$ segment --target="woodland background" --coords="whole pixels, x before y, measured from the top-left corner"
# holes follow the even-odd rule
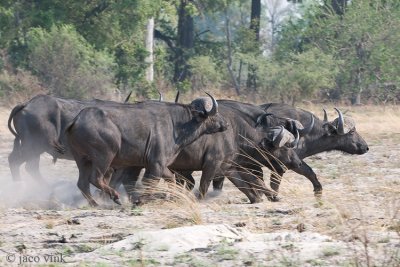
[[[84,0],[0,0],[0,98],[7,103],[12,99],[25,99],[38,93],[49,93],[57,96],[89,99],[94,97],[117,99],[122,99],[132,90],[134,94],[133,99],[145,99],[158,97],[157,91],[173,96],[177,90],[189,94],[194,94],[198,91],[210,91],[220,96],[267,101],[276,101],[294,104],[300,101],[325,102],[339,102],[343,104],[397,104],[400,100],[400,1],[396,0],[230,0]]]

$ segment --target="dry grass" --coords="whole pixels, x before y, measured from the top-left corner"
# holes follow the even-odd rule
[[[144,206],[152,210],[156,210],[159,217],[166,228],[173,228],[185,225],[195,225],[202,224],[203,222],[200,204],[193,192],[189,192],[185,187],[180,185],[163,181],[157,184],[142,186],[139,191],[144,195],[145,202],[149,195],[153,200],[150,201]]]
[[[322,108],[326,109],[328,113],[328,118],[331,120],[338,116],[337,115],[333,108],[337,107],[346,115],[355,119],[357,131],[361,133],[366,138],[375,138],[378,136],[384,136],[394,134],[400,134],[400,106],[371,106],[367,105],[363,106],[356,106],[314,105],[300,105],[299,107],[303,108],[312,112],[321,119],[323,118],[323,113]]]
[[[119,229],[114,223],[111,229],[95,229],[99,231],[104,231],[108,234],[120,232],[131,232],[137,229],[171,228],[185,225],[223,223],[238,225],[251,232],[258,233],[288,231],[297,231],[299,225],[304,225],[305,232],[316,232],[344,242],[347,246],[350,256],[343,256],[343,265],[354,266],[400,266],[400,168],[399,164],[400,152],[400,108],[391,106],[384,107],[370,106],[348,107],[338,106],[342,111],[354,118],[358,132],[363,136],[370,145],[370,151],[363,155],[344,155],[339,152],[325,153],[305,160],[316,173],[324,188],[322,198],[314,198],[311,183],[303,177],[289,170],[283,177],[279,193],[282,200],[276,203],[266,201],[253,205],[248,204],[245,196],[227,180],[222,194],[199,202],[193,194],[178,186],[171,186],[164,182],[160,183],[152,193],[166,195],[165,199],[156,199],[132,210],[124,206],[122,210],[117,206],[113,206],[115,210],[91,209],[73,209],[74,214],[85,213],[90,214],[90,219],[83,218],[80,226],[67,226],[72,229],[88,227],[86,231],[91,232],[89,221],[94,221],[96,226],[104,218],[102,214],[113,214],[122,225]],[[49,221],[40,221],[40,227],[45,228],[48,224],[49,230],[60,229],[64,226],[56,224],[56,220],[49,219]],[[311,111],[321,119],[323,115],[321,105],[312,105],[303,107]],[[321,250],[321,258],[338,258],[337,251]],[[74,163],[65,166],[61,160],[56,167],[65,173],[65,167],[75,171]],[[325,107],[331,120],[336,115],[331,104]],[[2,229],[16,227],[11,223],[7,225],[7,217],[2,217]],[[4,122],[0,128],[0,135],[9,137]],[[264,169],[264,180],[269,183],[270,170]],[[0,116],[7,115],[6,111],[0,109]],[[8,173],[7,165],[3,165],[3,172]],[[33,202],[28,210],[36,210]],[[199,182],[199,173],[196,173],[196,181]],[[53,166],[49,158],[48,166]],[[78,177],[70,177],[75,182]],[[121,214],[126,216],[119,220]]]

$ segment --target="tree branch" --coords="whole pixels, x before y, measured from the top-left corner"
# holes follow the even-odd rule
[[[165,42],[168,46],[170,48],[175,51],[176,47],[174,43],[174,38],[168,36],[159,31],[160,30],[155,29],[154,32],[154,37]]]

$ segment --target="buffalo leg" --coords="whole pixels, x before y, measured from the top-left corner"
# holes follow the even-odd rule
[[[309,165],[308,165],[303,161],[302,160],[302,165],[298,168],[292,169],[293,171],[304,176],[308,179],[310,180],[310,181],[313,185],[313,189],[314,193],[316,196],[320,196],[322,193],[322,186],[317,177],[317,176]]]
[[[190,191],[194,188],[195,184],[195,181],[193,176],[192,175],[192,171],[182,171],[180,172],[175,172],[176,176],[176,183],[182,186],[186,186],[184,187],[189,191]]]
[[[270,177],[270,186],[276,193],[277,194],[279,190],[279,188],[283,174],[285,173],[285,171],[279,163],[275,161],[272,161],[271,164],[272,165],[270,168],[272,171]]]
[[[122,204],[119,197],[119,194],[105,182],[104,176],[108,169],[102,170],[93,165],[90,179],[91,183],[101,190],[109,195],[114,202],[120,205]]]
[[[142,184],[144,188],[150,191],[150,195],[154,194],[150,190],[159,182],[161,177],[162,177],[168,182],[173,183],[177,182],[175,181],[174,174],[164,165],[166,164],[158,163],[154,163],[146,169],[145,173],[142,180]],[[141,198],[141,194],[138,193],[138,196],[134,199],[134,203],[136,204],[140,204],[142,203]]]
[[[26,163],[25,167],[28,173],[37,181],[41,183],[47,184],[47,182],[43,177],[40,172],[39,167],[40,159],[40,155],[37,155],[29,157],[30,159],[26,161]]]
[[[230,181],[243,193],[244,193],[252,204],[262,202],[262,198],[257,194],[253,188],[249,186],[249,184],[245,182],[239,173],[235,171],[231,172],[227,176]]]
[[[265,186],[264,180],[259,175],[263,173],[260,166],[252,166],[252,168],[246,168],[242,171],[241,171],[237,169],[237,172],[240,173],[240,178],[243,182],[247,183],[249,187],[253,189],[258,198],[261,199],[261,197],[260,193],[261,193],[265,194],[267,198],[271,201],[275,201],[276,199],[276,193]]]
[[[314,195],[318,196],[322,194],[322,186],[319,181],[316,175],[310,166],[308,165],[303,161],[300,167],[298,168],[290,169],[301,175],[305,176],[313,185]],[[278,193],[281,180],[282,177],[285,172],[282,168],[277,168],[276,172],[271,174],[270,183],[271,188],[277,193]]]
[[[21,180],[20,171],[20,167],[23,163],[25,161],[23,158],[23,156],[20,150],[20,147],[19,140],[15,139],[13,149],[8,158],[9,165],[12,177],[14,181],[19,181]]]
[[[112,168],[109,168],[104,175],[104,179],[103,177],[105,183],[109,185],[114,189],[116,189],[110,185],[111,179],[115,172],[116,171]],[[104,200],[108,199],[107,198],[107,194],[104,191],[100,191],[101,198]]]
[[[223,187],[224,179],[224,177],[217,177],[219,178],[214,178],[213,181],[213,190],[216,191],[221,191]]]
[[[94,200],[91,194],[90,189],[90,183],[89,178],[91,171],[92,165],[90,161],[85,160],[81,159],[83,160],[76,160],[79,171],[79,176],[77,185],[78,187],[81,191],[83,195],[87,200],[88,201],[90,206],[94,207],[98,206],[97,202]]]
[[[216,166],[214,165],[215,166],[209,165],[211,166],[203,166],[202,173],[200,181],[199,189],[199,193],[198,197],[199,199],[203,199],[205,196],[207,192],[212,179],[215,177],[216,171]]]
[[[221,191],[223,187],[224,179],[224,177],[213,178],[213,190],[217,191]],[[260,168],[253,166],[248,168],[244,168],[245,170],[245,171],[253,173],[253,175],[258,176],[264,174],[260,166]]]
[[[122,183],[123,186],[128,196],[129,200],[134,205],[134,201],[135,197],[134,197],[136,190],[136,184],[140,174],[142,168],[140,167],[129,167],[117,171],[113,176],[109,186],[113,187],[115,190]]]

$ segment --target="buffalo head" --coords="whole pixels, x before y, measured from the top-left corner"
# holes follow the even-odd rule
[[[262,149],[266,150],[271,156],[278,160],[288,168],[297,168],[301,166],[302,162],[298,156],[293,148],[297,147],[299,139],[299,134],[297,129],[295,129],[296,133],[296,137],[282,126],[278,126],[276,127],[270,127],[268,130],[267,137],[263,138],[259,145]]]
[[[324,111],[324,119],[323,130],[325,131],[325,135],[333,139],[332,142],[335,142],[335,149],[343,151],[350,154],[363,154],[367,152],[369,148],[366,142],[360,135],[356,130],[354,120],[351,118],[343,115],[339,109],[335,108],[335,109],[338,114],[337,118],[331,122],[328,121],[328,117],[325,108]]]
[[[261,115],[257,118],[256,125],[256,126],[261,125],[267,126],[268,127],[283,126],[293,134],[295,135],[297,131],[301,135],[299,136],[304,136],[310,133],[314,126],[315,120],[313,115],[311,113],[310,118],[310,123],[305,128],[298,120],[290,119],[292,118],[287,118],[279,117],[271,113],[266,113]]]
[[[205,129],[206,127],[205,133],[208,134],[225,131],[228,127],[228,123],[218,112],[218,103],[210,94],[206,93],[210,98],[205,97],[201,97],[194,100],[192,102],[190,105],[190,108],[193,116],[196,121],[205,124]]]

